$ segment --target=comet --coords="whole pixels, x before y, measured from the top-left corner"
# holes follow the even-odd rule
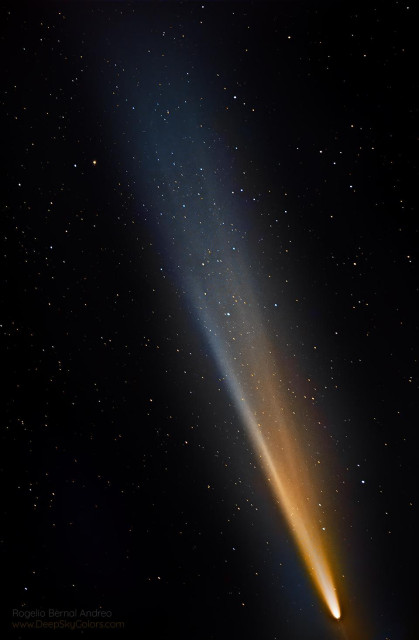
[[[324,513],[319,511],[319,502],[326,479],[320,472],[312,452],[321,449],[309,421],[302,425],[292,407],[300,402],[289,381],[280,344],[273,333],[281,331],[272,317],[268,279],[266,260],[258,251],[257,232],[252,226],[252,217],[260,213],[246,196],[244,187],[236,188],[239,179],[225,141],[209,124],[203,125],[202,104],[199,99],[178,100],[185,89],[177,71],[180,64],[173,60],[171,66],[164,66],[165,86],[159,87],[154,100],[147,92],[147,100],[156,105],[153,112],[157,114],[163,101],[168,117],[149,116],[145,111],[142,117],[150,123],[146,136],[141,137],[143,165],[141,197],[148,193],[151,206],[143,204],[144,219],[154,227],[162,261],[160,270],[165,278],[169,276],[186,302],[194,323],[198,327],[223,379],[261,467],[272,495],[293,535],[296,545],[314,586],[329,614],[335,620],[341,620],[341,608],[333,577],[324,524]]]

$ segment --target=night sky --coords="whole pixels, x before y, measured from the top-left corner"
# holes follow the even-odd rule
[[[417,639],[416,440],[418,407],[418,173],[419,131],[417,7],[401,1],[353,4],[348,2],[40,2],[4,4],[1,12],[3,161],[1,201],[3,227],[1,320],[3,380],[1,469],[3,478],[1,547],[4,571],[1,623],[7,637],[135,637],[160,640],[411,640]],[[302,493],[296,511],[307,508],[328,560],[342,612],[342,620],[334,621],[313,582],[251,436],[253,417],[269,451],[288,437],[293,448],[277,446],[276,469],[285,483]],[[121,629],[17,629],[16,622],[84,622],[119,622]]]

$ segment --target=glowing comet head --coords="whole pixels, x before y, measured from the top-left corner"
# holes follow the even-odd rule
[[[325,554],[320,548],[313,545],[313,541],[306,536],[303,528],[303,533],[301,530],[296,532],[296,538],[303,556],[307,564],[311,569],[310,573],[313,581],[330,613],[335,620],[341,620],[341,611],[336,591],[329,566]],[[319,542],[314,535],[315,544]]]
[[[302,549],[303,554],[306,558],[307,563],[311,560],[312,573],[311,571],[312,578],[323,600],[334,619],[339,620],[341,619],[341,611],[336,591],[333,582],[331,572],[324,553],[319,554],[318,550],[314,551],[310,544],[309,549],[305,548]]]
[[[337,620],[340,620],[341,616],[341,612],[339,604],[336,596],[333,592],[333,595],[331,599],[328,603],[332,616]]]

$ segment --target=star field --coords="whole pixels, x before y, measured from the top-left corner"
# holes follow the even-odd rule
[[[3,366],[2,470],[4,477],[2,552],[8,566],[2,621],[6,634],[19,637],[18,620],[62,618],[71,610],[111,611],[110,622],[124,623],[117,633],[208,639],[314,640],[339,638],[339,628],[311,581],[285,512],[279,508],[248,424],[255,421],[301,511],[308,514],[330,565],[349,639],[412,640],[415,636],[415,429],[417,409],[417,177],[418,113],[416,7],[396,1],[361,7],[340,3],[111,2],[11,4],[2,9],[4,62],[1,104],[4,127],[2,352]]]

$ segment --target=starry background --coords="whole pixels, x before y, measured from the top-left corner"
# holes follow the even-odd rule
[[[415,436],[418,405],[417,376],[417,218],[418,130],[416,9],[405,2],[353,3],[32,3],[2,7],[3,223],[2,365],[3,371],[2,468],[4,483],[1,547],[7,570],[1,624],[11,636],[12,608],[108,609],[125,624],[125,633],[164,638],[316,640],[339,637],[311,587],[284,522],[273,503],[208,344],[203,339],[188,292],[187,277],[192,268],[182,257],[182,233],[190,239],[190,223],[161,229],[176,200],[168,198],[168,159],[172,153],[184,157],[177,197],[186,202],[198,185],[193,163],[204,162],[203,186],[236,215],[244,232],[236,238],[253,257],[247,273],[257,290],[268,333],[280,350],[293,397],[304,399],[329,444],[321,458],[325,492],[333,497],[334,508],[325,516],[335,535],[344,611],[360,618],[357,640],[410,640],[416,637],[415,512]],[[186,140],[197,149],[189,167]]]

